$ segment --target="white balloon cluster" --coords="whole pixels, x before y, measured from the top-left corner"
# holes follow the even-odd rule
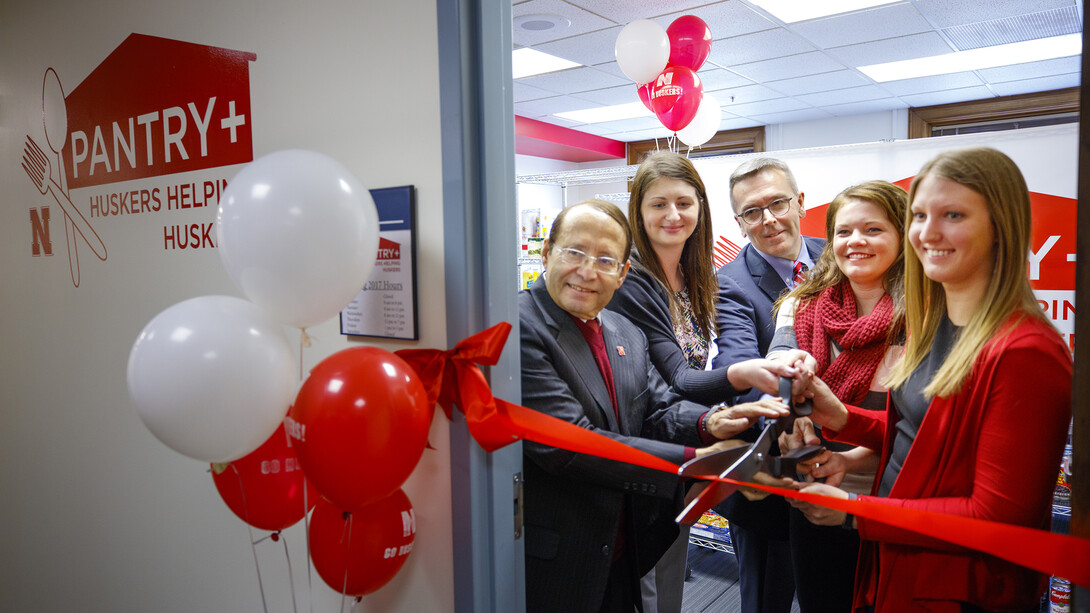
[[[296,388],[292,350],[282,330],[283,324],[304,328],[332,318],[351,301],[371,273],[378,246],[378,215],[369,192],[342,164],[322,154],[296,149],[267,154],[244,167],[230,182],[221,199],[217,217],[218,250],[228,274],[248,300],[224,296],[203,296],[179,302],[155,316],[139,334],[130,353],[127,375],[130,397],[146,427],[161,441],[182,454],[205,462],[226,462],[245,456],[267,441],[286,416]]]

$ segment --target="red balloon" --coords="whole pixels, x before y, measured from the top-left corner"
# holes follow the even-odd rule
[[[651,101],[651,89],[654,83],[653,81],[649,83],[637,85],[637,94],[640,100],[648,110],[654,111]]]
[[[326,583],[336,591],[347,595],[360,596],[374,592],[390,581],[402,567],[412,549],[415,535],[415,516],[411,503],[402,490],[398,489],[390,496],[347,513],[325,500],[318,503],[310,520],[309,534],[311,559],[317,572]]]
[[[351,510],[389,495],[400,487],[412,472],[424,452],[433,412],[424,388],[415,371],[400,357],[376,347],[355,347],[337,352],[318,364],[301,387],[286,423],[302,468],[317,490],[339,508]]]
[[[319,497],[318,493],[305,478],[289,438],[282,424],[273,435],[257,449],[244,457],[223,465],[213,464],[213,481],[221,497],[230,510],[246,523],[261,530],[276,531],[285,529],[302,519],[306,511],[314,507]],[[304,504],[304,488],[306,493]]]
[[[668,36],[670,43],[670,54],[668,65],[684,66],[694,71],[699,70],[711,51],[712,35],[708,26],[702,19],[693,15],[685,15],[674,20],[667,29]]]
[[[701,81],[694,71],[682,66],[668,66],[659,76],[652,86],[651,93],[652,110],[667,129],[675,132],[687,126],[695,116],[699,108],[703,93]]]

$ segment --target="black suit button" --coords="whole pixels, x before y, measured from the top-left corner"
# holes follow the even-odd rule
[[[606,557],[610,556],[611,550],[610,546],[608,545],[603,545],[601,549],[601,552],[604,557]]]

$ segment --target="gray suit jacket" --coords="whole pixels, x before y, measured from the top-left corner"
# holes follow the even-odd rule
[[[625,519],[623,552],[641,572],[651,568],[678,533],[673,520],[680,508],[680,484],[676,475],[533,443],[524,442],[526,569],[527,611],[598,611],[604,595],[622,515]],[[669,390],[649,360],[646,338],[630,321],[606,309],[599,315],[613,375],[620,420],[615,416],[609,394],[589,346],[569,315],[553,302],[542,279],[519,295],[523,405],[588,429],[680,465],[684,458],[684,445],[700,446],[697,423],[708,407],[681,400]]]

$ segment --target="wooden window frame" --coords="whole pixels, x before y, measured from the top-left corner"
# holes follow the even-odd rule
[[[765,152],[765,126],[754,127],[720,131],[705,143],[693,151],[699,151],[702,156],[716,153],[720,151],[724,154],[732,153],[740,147],[747,147],[752,148],[753,152]],[[639,164],[643,157],[648,153],[662,147],[663,139],[652,139],[648,140],[629,142],[626,147],[626,160],[628,165],[634,165]]]
[[[972,101],[913,108],[908,109],[908,139],[932,137],[933,128],[978,122],[1014,119],[1035,116],[1065,113],[1078,113],[1080,109],[1080,87]]]

